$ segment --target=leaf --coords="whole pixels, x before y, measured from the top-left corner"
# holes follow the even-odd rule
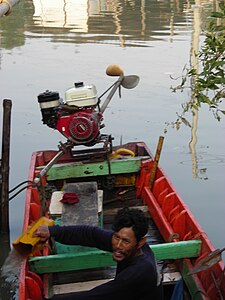
[[[188,76],[192,76],[197,75],[197,73],[196,69],[191,69],[190,71],[189,69]]]
[[[225,26],[221,25],[216,25],[214,28],[214,30],[219,31],[217,32],[222,31],[225,29]]]
[[[180,122],[177,120],[175,124],[176,125],[176,129],[179,130],[180,128]]]
[[[214,66],[221,66],[225,65],[225,61],[218,61],[214,63]]]
[[[224,17],[223,13],[219,12],[212,12],[210,16],[214,18],[223,18]]]
[[[191,125],[188,120],[180,115],[178,115],[178,116],[182,122],[182,123],[191,128]]]
[[[200,71],[192,65],[188,68],[184,67],[182,74],[182,80],[181,85],[177,87],[174,91],[179,89],[183,92],[185,83],[190,79],[191,87],[185,86],[185,88],[190,88],[192,95],[195,99],[195,101],[188,101],[184,104],[182,104],[183,113],[179,117],[182,123],[191,127],[188,121],[182,115],[194,108],[199,109],[203,103],[208,105],[212,111],[215,118],[219,120],[218,112],[221,111],[219,107],[224,97],[225,73],[225,21],[224,23],[225,15],[225,5],[224,1],[219,1],[219,7],[221,11],[212,12],[210,16],[211,20],[205,33],[205,39],[199,52],[195,54],[198,60]],[[177,122],[174,123],[178,130],[181,123]],[[223,109],[222,114],[225,114]],[[222,19],[224,20],[218,20],[218,18]]]
[[[211,100],[209,99],[210,98],[205,95],[201,94],[200,97],[200,99],[199,99],[201,103],[207,103],[208,105],[212,105],[213,104]]]
[[[219,4],[220,10],[221,8],[222,12],[223,10],[225,15],[225,5],[224,2],[221,1]]]

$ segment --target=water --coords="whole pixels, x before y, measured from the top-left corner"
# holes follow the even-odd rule
[[[158,1],[154,0],[142,1],[133,0],[127,1],[74,0],[68,1],[33,1],[24,0],[14,7],[13,13],[7,17],[0,19],[0,74],[1,82],[0,99],[8,98],[13,100],[11,136],[10,177],[10,189],[27,178],[31,153],[36,150],[47,149],[56,149],[60,140],[65,141],[61,135],[42,124],[37,95],[47,89],[58,91],[63,98],[66,89],[72,86],[75,81],[82,81],[95,84],[100,95],[113,82],[113,78],[106,77],[105,68],[112,63],[120,64],[127,75],[136,74],[140,76],[140,84],[133,90],[122,90],[122,100],[117,96],[113,99],[105,113],[104,118],[105,128],[102,132],[112,134],[115,138],[114,144],[118,144],[122,136],[123,142],[140,140],[146,142],[154,153],[160,134],[165,136],[160,163],[184,200],[208,235],[217,249],[225,246],[224,229],[225,225],[224,212],[225,204],[224,165],[224,150],[225,142],[223,136],[225,125],[224,118],[218,123],[204,105],[194,119],[190,113],[188,120],[196,131],[196,143],[190,152],[189,143],[193,137],[190,128],[183,126],[178,131],[169,127],[168,132],[164,134],[165,123],[176,121],[176,112],[181,113],[181,105],[189,97],[188,92],[172,93],[170,87],[180,83],[171,79],[179,77],[185,64],[189,64],[192,45],[201,45],[205,35],[198,35],[198,29],[207,22],[207,14],[214,9],[218,1],[188,1],[182,0]],[[12,242],[22,231],[25,195],[24,191],[10,202],[10,225]],[[2,119],[2,106],[0,116],[0,123]]]
[[[9,253],[9,254],[4,263],[1,269],[1,286],[0,284],[1,290],[0,295],[2,300],[11,299],[17,299],[18,297],[18,287],[20,271],[21,265],[23,261],[23,257],[18,254],[13,248]]]

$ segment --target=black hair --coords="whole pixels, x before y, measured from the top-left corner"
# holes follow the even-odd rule
[[[143,237],[147,234],[148,228],[148,221],[144,214],[142,210],[134,208],[131,209],[126,207],[118,211],[115,217],[114,222],[112,228],[115,232],[117,232],[123,228],[126,227],[132,227],[133,230],[135,234],[137,241],[140,241],[142,237]]]

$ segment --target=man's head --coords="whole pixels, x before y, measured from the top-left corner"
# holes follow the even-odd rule
[[[118,262],[125,259],[129,259],[135,256],[140,255],[141,251],[141,247],[145,244],[146,240],[145,236],[148,230],[148,222],[143,212],[138,209],[134,209],[124,208],[119,210],[115,218],[113,226],[114,234],[112,240],[113,255],[113,259]]]

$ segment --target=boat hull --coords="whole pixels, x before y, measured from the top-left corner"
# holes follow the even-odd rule
[[[94,150],[77,151],[66,154],[57,162],[41,180],[40,185],[27,187],[23,232],[25,232],[32,223],[37,221],[41,216],[50,217],[49,210],[51,195],[46,197],[46,184],[54,185],[57,190],[61,190],[65,182],[95,182],[104,191],[103,204],[104,226],[108,227],[116,210],[123,206],[138,206],[145,210],[153,221],[155,229],[160,236],[160,243],[164,243],[166,250],[162,255],[162,246],[154,253],[159,260],[171,260],[186,284],[190,297],[197,299],[222,299],[221,294],[225,299],[224,274],[224,265],[222,261],[199,273],[190,275],[191,271],[202,258],[210,254],[215,249],[206,234],[181,198],[163,170],[158,166],[156,170],[155,179],[151,190],[149,186],[149,181],[153,165],[153,156],[145,144],[141,142],[137,143],[129,143],[121,147],[134,152],[133,157],[124,153],[110,159],[108,153],[100,149]],[[35,299],[40,300],[43,296],[48,297],[53,293],[51,283],[55,273],[73,270],[51,270],[47,268],[42,272],[38,268],[43,267],[44,259],[40,260],[38,267],[37,258],[25,258],[21,268],[19,283],[19,300]],[[39,151],[32,154],[28,181],[34,182],[40,172],[52,159],[56,155],[57,151]],[[95,253],[95,257],[102,256],[103,267],[111,267],[110,258],[106,255]],[[185,254],[183,250],[178,250],[180,243],[186,243],[195,253]],[[42,258],[50,259],[49,248],[47,246],[36,255]],[[67,257],[55,257],[51,259],[60,259],[65,262]],[[177,253],[172,258],[168,253]],[[169,246],[173,246],[173,250],[169,250]],[[114,147],[114,152],[120,147]],[[127,197],[132,191],[132,197]],[[78,266],[79,271],[83,268]],[[96,269],[97,265],[91,267]],[[79,264],[75,262],[75,267]]]

